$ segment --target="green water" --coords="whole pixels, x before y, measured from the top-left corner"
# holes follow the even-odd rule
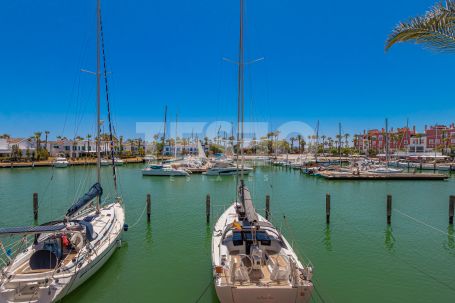
[[[323,300],[314,294],[313,302],[447,302],[453,302],[455,297],[455,241],[453,228],[448,227],[448,196],[455,193],[455,178],[445,182],[331,182],[278,168],[260,167],[248,181],[257,207],[263,213],[266,193],[271,194],[271,208],[275,225],[283,228],[284,233],[315,266],[315,285]],[[127,223],[132,227],[143,211],[147,192],[152,195],[152,223],[148,227],[145,216],[124,235],[123,245],[100,272],[64,300],[64,302],[195,302],[209,285],[199,302],[218,302],[211,280],[211,262],[210,257],[211,227],[205,224],[205,198],[207,193],[211,194],[215,214],[233,200],[235,181],[231,176],[221,180],[192,174],[191,179],[142,177],[139,164],[119,168],[119,177],[127,213]],[[61,216],[78,194],[88,189],[95,177],[94,168],[73,167],[66,169],[37,168],[33,169],[0,169],[0,226],[32,224],[32,192],[39,192],[41,222]],[[386,227],[386,196],[392,193],[394,209],[391,228]],[[332,211],[330,228],[325,225],[325,192],[332,194]],[[112,192],[112,181],[104,185],[107,193]],[[103,175],[108,176],[111,169],[103,167]],[[212,224],[217,217],[213,214]],[[422,221],[417,222],[406,216]]]

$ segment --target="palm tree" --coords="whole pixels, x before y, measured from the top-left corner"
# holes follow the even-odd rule
[[[48,136],[50,133],[50,131],[46,130],[45,133],[45,148],[47,151],[48,140]]]
[[[302,145],[302,135],[298,134],[296,138],[298,143],[298,152],[301,153],[302,151],[301,147]]]
[[[325,139],[328,138],[324,135],[321,136],[322,142],[323,152],[324,152],[326,144]]]
[[[348,140],[350,136],[350,134],[346,133],[344,134],[345,142],[345,147],[348,147],[349,145],[349,141]]]
[[[385,47],[386,51],[390,49],[393,45],[397,43],[414,41],[416,43],[421,44],[430,49],[445,52],[455,52],[455,29],[454,25],[455,11],[455,1],[451,0],[446,0],[445,4],[441,3],[436,4],[423,16],[414,17],[407,22],[398,24],[388,38]]]
[[[291,137],[289,138],[290,142],[290,146],[291,152],[293,149],[294,143],[296,140],[296,138],[295,137]]]

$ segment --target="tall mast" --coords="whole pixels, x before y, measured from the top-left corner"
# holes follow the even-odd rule
[[[167,105],[165,106],[164,117],[163,131],[162,142],[162,154],[164,154],[165,141],[166,135],[167,116]]]
[[[178,121],[178,114],[176,114],[176,119],[175,134],[176,135],[174,143],[174,156],[176,160],[177,158],[177,139],[178,133],[177,129]]]
[[[101,62],[100,55],[100,43],[101,21],[101,17],[100,13],[101,9],[101,5],[100,0],[97,0],[97,69],[96,73],[97,81],[97,139],[96,143],[97,165],[97,182],[101,185],[101,175],[100,171],[101,165],[101,148],[100,144],[101,140],[100,135],[101,135],[100,126],[101,121],[100,106],[100,85],[101,79],[100,60]],[[100,196],[98,195],[96,208],[98,213],[100,209]]]
[[[244,26],[244,0],[240,0],[240,29],[239,44],[238,83],[238,120],[237,143],[238,148],[237,155],[237,171],[239,164],[239,152],[241,159],[240,180],[243,181],[244,167],[243,143],[244,137],[244,38],[243,34]]]

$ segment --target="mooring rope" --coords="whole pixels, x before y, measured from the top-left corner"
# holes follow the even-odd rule
[[[450,237],[454,237],[453,236],[446,232],[425,222],[411,216],[395,208],[393,208],[393,210],[406,217],[422,225],[432,229],[442,234],[446,235]]]
[[[128,228],[132,229],[133,228],[138,224],[145,213],[147,208],[147,206],[146,204],[141,214],[136,221],[131,227]]]
[[[198,298],[195,302],[196,303],[201,302],[199,301],[203,298],[207,291],[209,289],[213,282],[215,278],[216,277],[212,277],[212,278],[208,284]]]

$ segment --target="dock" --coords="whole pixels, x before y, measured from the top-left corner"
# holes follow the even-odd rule
[[[446,174],[430,173],[394,173],[384,174],[378,173],[362,172],[359,174],[346,173],[342,172],[330,171],[323,171],[318,173],[318,175],[326,179],[331,180],[357,180],[380,181],[388,180],[419,181],[442,181],[446,180],[450,177]]]
[[[49,167],[53,167],[53,161],[47,160],[48,161],[25,162],[16,162],[0,163],[0,168],[18,168]],[[96,159],[83,159],[81,160],[69,160],[69,166],[97,165]],[[122,159],[125,164],[132,163],[143,163],[144,161],[142,158],[138,157],[136,158],[132,158]]]

